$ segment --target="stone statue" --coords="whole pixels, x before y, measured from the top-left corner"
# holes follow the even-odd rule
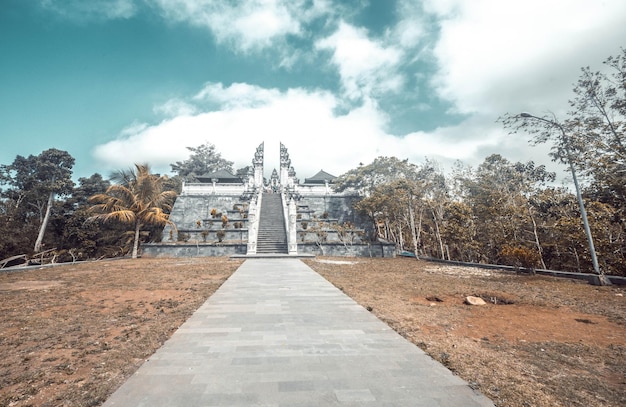
[[[252,163],[254,164],[258,164],[262,165],[263,164],[264,152],[264,142],[257,147]]]

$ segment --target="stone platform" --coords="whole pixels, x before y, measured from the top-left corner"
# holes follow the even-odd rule
[[[224,285],[124,384],[105,402],[104,407],[121,406],[207,406],[459,406],[493,406],[490,400],[473,390],[462,380],[407,341],[312,270],[298,259],[281,258],[247,259]]]

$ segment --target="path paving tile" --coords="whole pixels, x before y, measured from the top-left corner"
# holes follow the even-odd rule
[[[468,384],[399,335],[299,260],[295,259],[249,259],[208,299],[141,368],[109,398],[104,406],[158,407],[267,406],[277,407],[298,406],[445,406],[454,407],[493,406],[490,400],[470,388]]]

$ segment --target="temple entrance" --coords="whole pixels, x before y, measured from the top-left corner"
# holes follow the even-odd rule
[[[144,254],[150,256],[234,256],[279,255],[283,256],[314,255],[386,257],[394,255],[395,245],[368,241],[368,228],[371,222],[354,212],[354,204],[361,198],[356,191],[337,193],[333,190],[334,176],[322,170],[301,182],[296,176],[287,148],[280,142],[280,164],[278,170],[274,169],[269,180],[264,180],[264,142],[256,148],[248,173],[242,178],[225,171],[199,175],[198,182],[184,183],[170,215],[175,227],[165,226],[161,243],[144,245]]]

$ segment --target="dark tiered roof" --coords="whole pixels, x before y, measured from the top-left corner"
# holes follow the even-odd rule
[[[321,170],[311,178],[305,178],[305,184],[325,184],[326,182],[331,183],[337,178],[337,177],[326,172],[322,170]]]
[[[212,173],[206,173],[196,177],[200,182],[207,183],[212,183],[212,179],[218,179],[217,183],[242,183],[242,180],[238,177],[226,170],[222,169]]]

